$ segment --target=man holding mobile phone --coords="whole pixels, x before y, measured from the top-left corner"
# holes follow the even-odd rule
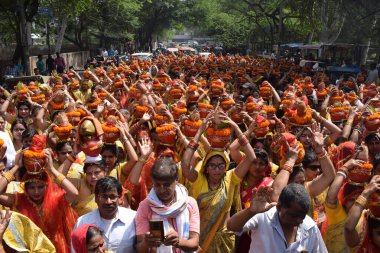
[[[196,252],[199,246],[200,220],[197,202],[193,198],[188,196],[186,188],[178,183],[178,169],[175,162],[172,158],[162,157],[156,160],[151,171],[151,175],[153,182],[153,186],[147,198],[141,202],[137,211],[136,220],[136,227],[137,243],[136,248],[139,253],[157,252],[161,253]]]

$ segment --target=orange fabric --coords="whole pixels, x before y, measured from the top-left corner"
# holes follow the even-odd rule
[[[52,242],[56,248],[57,253],[70,253],[71,237],[71,233],[78,216],[77,215],[65,198],[65,192],[58,186],[52,183],[51,182],[49,177],[45,171],[36,175],[26,174],[22,180],[22,182],[35,181],[40,181],[45,183],[47,185],[40,213],[38,205],[31,200],[26,193],[16,193],[16,200],[14,208],[17,211],[31,219],[37,226],[41,228],[44,233]]]

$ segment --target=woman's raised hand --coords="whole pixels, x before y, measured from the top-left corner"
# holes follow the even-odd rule
[[[273,194],[273,190],[272,188],[267,186],[264,186],[259,188],[260,189],[254,188],[252,191],[252,196],[251,203],[249,208],[251,212],[255,213],[255,214],[264,212],[268,210],[277,204],[276,202],[272,202],[271,200],[272,192]]]

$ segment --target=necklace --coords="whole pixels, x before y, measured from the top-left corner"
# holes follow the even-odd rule
[[[221,184],[221,182],[218,183],[213,185],[209,182],[208,181],[208,186],[211,191],[213,191],[219,188]]]

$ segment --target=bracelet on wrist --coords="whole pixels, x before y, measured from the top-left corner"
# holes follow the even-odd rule
[[[187,148],[193,149],[195,152],[198,148],[199,146],[198,142],[197,144],[194,140],[191,140],[187,146]]]
[[[359,196],[355,201],[355,203],[362,207],[364,210],[367,206],[367,200],[363,195],[359,195]]]
[[[62,184],[62,183],[66,178],[63,174],[59,173],[59,176],[58,174],[56,178],[56,182],[60,187]]]
[[[146,163],[149,158],[150,157],[145,157],[141,156],[140,158],[139,156],[138,162],[145,163]]]
[[[3,173],[3,176],[7,181],[9,184],[10,182],[15,180],[15,176],[10,172],[8,171]]]
[[[293,166],[292,166],[288,164],[284,164],[284,165],[282,169],[289,172],[291,174],[293,171]]]

